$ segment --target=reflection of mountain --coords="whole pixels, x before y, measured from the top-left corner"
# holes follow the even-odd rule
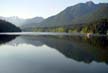
[[[98,41],[97,40],[98,40],[100,39],[95,40],[95,41],[88,40],[84,38],[78,37],[67,37],[69,36],[65,37],[55,37],[43,36],[45,37],[40,36],[39,37],[35,37],[34,39],[33,37],[31,38],[33,39],[29,38],[24,39],[30,41],[30,39],[33,40],[30,42],[34,42],[30,44],[36,45],[34,44],[36,41],[36,44],[38,40],[39,41],[47,45],[48,46],[53,48],[57,50],[67,57],[78,61],[83,61],[87,63],[91,63],[93,61],[99,62],[103,62],[107,63],[108,61],[108,47],[107,45],[105,50],[104,46],[100,45],[103,44],[104,40],[105,42],[107,41],[108,43],[108,39],[103,40],[103,42],[101,43],[102,42],[98,43],[95,43],[95,45],[91,43]],[[100,48],[94,45],[102,46]],[[42,45],[41,43],[40,47]],[[104,49],[101,48],[103,47]]]
[[[24,43],[28,44],[31,44],[37,46],[42,46],[44,44],[39,41],[35,39],[31,38],[30,39],[27,37],[19,36],[21,37],[18,37],[14,40],[10,42],[11,45],[15,43],[16,45],[19,44],[26,44]]]

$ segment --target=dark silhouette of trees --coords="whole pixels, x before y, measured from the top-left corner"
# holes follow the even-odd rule
[[[3,20],[0,20],[0,32],[21,32],[20,28],[17,27],[11,23]]]

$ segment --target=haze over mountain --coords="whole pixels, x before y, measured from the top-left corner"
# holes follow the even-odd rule
[[[33,24],[41,22],[41,21],[45,19],[41,17],[36,17],[27,19],[23,19],[16,16],[8,17],[2,17],[1,15],[0,19],[10,22],[16,25],[16,26],[20,26],[19,27],[25,24],[27,25],[28,24]]]
[[[52,16],[44,20],[38,24],[32,24],[34,25],[28,24],[26,25],[31,25],[32,28],[32,26],[35,27],[33,26],[38,27],[53,27],[58,26],[62,26],[66,25],[65,26],[69,25],[78,24],[89,23],[94,21],[97,20],[104,18],[107,18],[108,20],[108,3],[102,3],[96,4],[91,1],[89,1],[85,3],[80,3],[76,5],[68,7],[64,10],[58,14],[54,16]]]
[[[16,16],[8,17],[2,17],[1,15],[0,19],[5,20],[14,24],[17,26],[21,26],[25,21],[25,20]]]
[[[43,21],[45,19],[42,17],[33,17],[35,18],[28,19],[27,18],[23,24],[23,26],[32,26]]]

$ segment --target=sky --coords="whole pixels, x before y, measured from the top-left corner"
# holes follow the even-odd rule
[[[38,17],[42,17],[46,18],[50,16],[55,15],[66,8],[66,7],[75,5],[76,4],[80,3],[84,3],[88,1],[91,1],[89,0],[0,0],[0,16],[8,17],[13,16],[17,16],[21,18],[30,18],[38,16]],[[108,3],[108,0],[91,0],[95,3],[101,3],[99,2],[104,3]]]

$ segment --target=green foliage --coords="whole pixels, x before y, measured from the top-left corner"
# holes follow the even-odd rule
[[[90,24],[88,24],[82,28],[81,32],[88,33],[92,33],[103,34],[107,34],[108,26],[108,20],[106,19],[102,19],[97,21],[96,21]]]
[[[43,29],[33,29],[33,32],[43,32]]]
[[[65,29],[62,27],[60,27],[56,29],[58,32],[65,32]]]
[[[64,27],[66,26],[62,27],[62,26],[57,27],[53,27],[49,28],[51,27],[47,28],[36,28],[32,30],[35,32],[66,32],[70,33],[74,32],[85,33],[89,33],[102,34],[107,34],[108,26],[108,19],[102,19],[91,23],[85,24],[84,23],[82,27],[76,26],[74,27],[70,26],[66,27],[68,26]]]

